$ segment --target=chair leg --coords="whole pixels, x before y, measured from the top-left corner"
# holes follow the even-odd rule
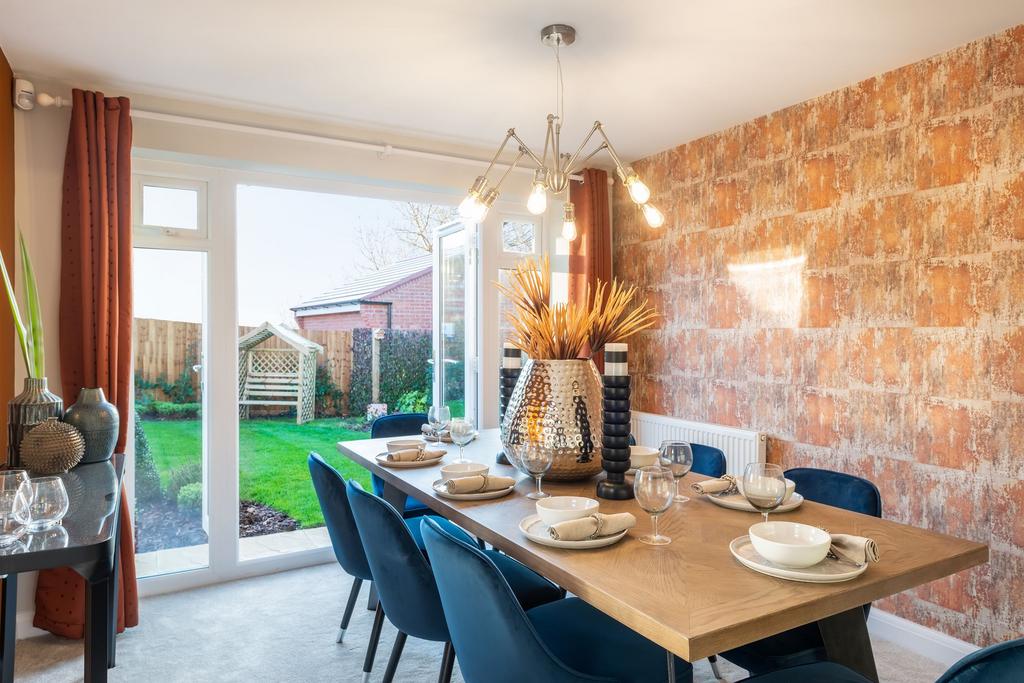
[[[442,664],[438,679],[438,683],[450,683],[453,671],[455,660],[455,652],[452,642],[446,642],[442,659]]]
[[[359,594],[363,580],[358,578],[354,578],[347,601],[337,636],[336,643],[342,643],[354,609],[355,604]]]
[[[383,626],[384,614],[382,606],[378,603],[375,614],[374,621],[372,626],[363,668],[363,683],[368,683],[372,669],[381,631]]]
[[[383,683],[392,683],[397,667],[400,658],[408,635],[403,632],[399,631],[396,637],[383,678]]]
[[[718,666],[718,660],[717,655],[712,655],[707,658],[712,670],[714,677],[719,681],[724,680]]]

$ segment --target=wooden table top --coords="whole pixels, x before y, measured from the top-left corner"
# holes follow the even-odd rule
[[[602,513],[633,512],[639,523],[621,542],[606,548],[577,551],[552,548],[529,541],[517,528],[521,519],[535,512],[534,502],[524,496],[534,484],[508,466],[494,464],[500,448],[498,429],[481,431],[480,437],[466,448],[467,459],[491,465],[491,473],[521,477],[512,495],[485,501],[456,501],[437,497],[431,483],[440,478],[439,465],[414,469],[391,469],[380,466],[373,457],[384,450],[385,439],[338,442],[340,452],[430,508],[542,574],[600,610],[689,662],[801,625],[815,621],[986,562],[989,548],[981,544],[808,501],[792,512],[773,514],[771,518],[817,525],[838,533],[851,533],[875,539],[882,559],[858,578],[839,584],[812,584],[792,582],[759,574],[739,564],[730,553],[728,544],[761,519],[759,514],[725,509],[691,494],[690,502],[675,505],[660,518],[661,532],[673,538],[668,546],[648,546],[635,538],[650,531],[650,518],[635,501],[600,500]],[[543,489],[553,495],[577,495],[595,498],[595,479],[579,482],[546,482]],[[449,444],[445,463],[457,458],[458,448]],[[687,484],[706,478],[692,473],[683,480]]]

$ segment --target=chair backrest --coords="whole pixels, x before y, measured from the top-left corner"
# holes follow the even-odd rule
[[[793,468],[785,472],[785,476],[795,482],[796,489],[805,499],[881,518],[882,512],[881,496],[878,489],[872,482],[857,476],[829,470],[812,468]]]
[[[936,683],[1009,683],[1024,680],[1024,638],[989,646],[964,657],[945,672]]]
[[[715,447],[695,443],[691,443],[691,449],[693,453],[693,460],[692,471],[707,476],[716,478],[723,476],[726,472],[727,465],[725,455],[723,451]]]
[[[397,413],[391,415],[381,416],[374,421],[371,426],[371,438],[379,438],[416,435],[421,434],[422,425],[428,421],[425,413]]]
[[[386,616],[396,628],[410,636],[433,641],[446,642],[449,636],[433,573],[401,515],[385,500],[363,490],[355,481],[348,481],[349,499],[378,594]]]
[[[426,517],[421,523],[424,542],[431,561],[453,644],[458,656],[460,671],[468,683],[520,683],[524,681],[543,681],[553,683],[579,683],[583,681],[605,681],[610,679],[592,677],[570,669],[554,656],[540,638],[505,579],[490,559],[477,548],[454,537],[433,520]]]
[[[315,452],[310,452],[307,461],[313,484],[337,560],[345,572],[356,578],[367,580],[372,580],[370,569],[356,525],[348,499],[345,482],[341,475]]]

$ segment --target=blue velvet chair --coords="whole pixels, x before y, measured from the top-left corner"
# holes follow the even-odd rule
[[[385,438],[418,435],[422,434],[422,425],[428,421],[425,413],[397,413],[377,418],[371,425],[371,438]],[[403,517],[415,517],[429,513],[429,508],[423,503],[412,497],[407,497]],[[379,496],[383,495],[384,482],[374,473],[371,477],[372,488],[375,494]]]
[[[938,679],[936,683],[1009,683],[1024,680],[1024,638],[1022,638],[990,646],[968,655],[957,662]]]
[[[341,643],[347,630],[363,581],[372,581],[372,575],[350,506],[345,481],[337,471],[323,460],[319,454],[311,451],[307,460],[310,473],[336,558],[344,571],[354,578],[337,636],[336,642]],[[384,618],[383,606],[379,602],[374,606],[375,614],[364,664],[364,675],[371,671]],[[417,546],[422,549],[419,518],[407,520],[406,525]]]
[[[422,520],[424,538],[452,641],[459,655],[460,670],[467,683],[521,683],[525,681],[543,681],[547,683],[579,683],[597,681],[631,683],[664,681],[666,676],[666,656],[664,650],[577,598],[556,601],[524,611],[491,555],[451,533],[432,518]],[[676,657],[676,681],[692,681],[692,667]]]
[[[454,651],[431,566],[417,545],[407,524],[427,519],[437,528],[444,528],[447,534],[465,544],[474,544],[473,539],[459,527],[439,517],[429,516],[405,521],[392,506],[381,498],[363,490],[354,482],[348,482],[349,498],[356,523],[384,612],[399,632],[394,644],[383,680],[388,683],[393,680],[408,635],[427,640],[446,643],[438,682],[443,683],[450,679],[454,662]],[[527,608],[558,600],[562,597],[561,589],[513,559],[489,550],[487,555],[501,568],[504,578],[513,588],[516,598]]]
[[[727,465],[725,455],[723,451],[715,447],[695,443],[691,443],[691,449],[693,453],[693,460],[692,471],[707,476],[717,478],[722,476],[726,473]]]
[[[827,660],[825,649],[817,623],[810,623],[719,654],[729,661],[755,674],[762,674],[789,667]],[[881,518],[882,507],[880,493],[874,484],[862,478],[845,473],[813,468],[795,468],[786,471],[785,476],[795,482],[796,489],[805,499]],[[864,605],[865,620],[871,605]]]

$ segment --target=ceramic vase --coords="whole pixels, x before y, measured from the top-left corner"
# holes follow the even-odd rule
[[[64,473],[80,462],[86,447],[84,437],[74,426],[60,421],[53,416],[29,430],[22,442],[20,450],[21,465],[33,473],[39,475],[54,475]]]
[[[81,463],[101,462],[109,459],[113,453],[119,434],[119,415],[116,407],[106,400],[102,388],[82,388],[75,403],[67,411],[64,416],[64,421],[75,426],[82,434],[85,440],[85,452]]]
[[[63,400],[48,390],[46,378],[25,378],[23,391],[8,403],[8,467],[21,467],[20,446],[27,432],[33,427],[52,417],[60,418],[63,413]]]
[[[502,439],[505,452],[517,467],[518,453],[527,448],[541,448],[550,451],[553,465],[545,476],[546,480],[578,480],[592,477],[601,471],[600,449],[603,441],[602,378],[591,360],[530,360],[525,364],[507,405],[502,423]]]

